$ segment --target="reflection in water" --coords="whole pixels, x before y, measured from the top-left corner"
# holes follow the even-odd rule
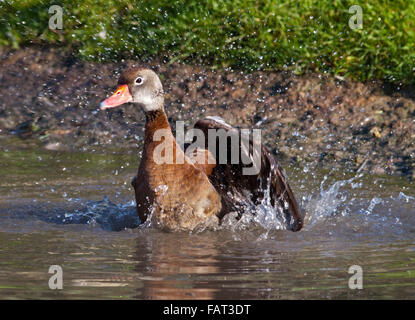
[[[218,274],[220,269],[218,265],[218,260],[216,259],[220,245],[217,241],[216,237],[211,237],[209,242],[206,242],[206,236],[201,237],[197,235],[192,236],[180,234],[162,234],[158,237],[147,237],[137,243],[137,260],[142,260],[135,268],[136,271],[145,275],[139,278],[144,282],[144,291],[142,298],[149,299],[215,299],[215,292],[220,289],[207,287],[205,283],[198,281],[194,281],[193,277],[196,276]]]

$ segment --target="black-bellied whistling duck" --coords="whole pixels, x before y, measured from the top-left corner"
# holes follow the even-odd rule
[[[241,216],[247,203],[259,204],[268,193],[272,206],[282,213],[289,229],[299,231],[303,224],[303,217],[283,171],[270,152],[262,144],[260,150],[260,171],[253,175],[244,175],[242,171],[245,165],[239,164],[223,163],[219,158],[220,148],[207,149],[197,148],[189,154],[178,145],[172,133],[164,108],[164,92],[159,78],[155,72],[147,68],[138,67],[124,71],[118,82],[118,87],[114,94],[100,104],[101,111],[130,102],[139,105],[145,113],[146,118],[144,147],[137,175],[132,182],[135,192],[138,214],[142,223],[151,215],[153,224],[166,230],[184,230],[191,231],[199,228],[212,227],[218,224],[227,213],[236,212]],[[195,128],[204,132],[207,140],[209,129],[221,129],[232,134],[239,134],[239,130],[225,123],[222,119],[215,117],[208,117],[197,122]],[[162,142],[165,148],[164,152],[174,155],[170,163],[162,162],[157,159],[157,148]],[[157,130],[163,130],[163,139],[154,139]],[[228,147],[227,159],[230,155],[230,147]],[[253,142],[251,138],[248,143],[252,146]],[[244,148],[239,144],[240,152]],[[170,143],[164,143],[167,139]],[[212,144],[206,144],[210,148]]]

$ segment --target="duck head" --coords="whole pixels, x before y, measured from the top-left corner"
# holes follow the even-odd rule
[[[159,109],[163,109],[164,101],[164,94],[162,85],[160,79],[154,71],[148,68],[136,67],[127,70],[123,72],[119,79],[117,88],[113,95],[100,103],[100,109],[103,110],[116,107],[129,102],[136,103],[142,108],[144,112],[151,112]]]

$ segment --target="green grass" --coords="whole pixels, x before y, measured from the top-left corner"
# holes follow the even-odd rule
[[[187,0],[182,1],[166,0],[119,1],[97,0],[73,1],[11,0],[0,3],[0,46],[10,46],[15,48],[32,43],[45,42],[59,45],[68,50],[75,50],[82,59],[101,61],[129,58],[145,60],[155,57],[165,57],[169,61],[177,61],[207,65],[220,69],[229,67],[249,71],[261,69],[266,70],[293,70],[298,73],[309,71],[335,74],[361,80],[381,79],[391,82],[415,83],[415,1],[400,0],[394,1],[375,0],[362,2],[341,0],[306,0],[302,1],[286,0],[275,1],[267,0],[230,0],[226,1],[212,0],[205,1]],[[53,32],[48,29],[49,14],[48,9],[51,4],[59,4],[64,8],[63,29]],[[363,10],[363,30],[350,30],[348,23],[351,16],[347,9],[354,4],[359,4]]]

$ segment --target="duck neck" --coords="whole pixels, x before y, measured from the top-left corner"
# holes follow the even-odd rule
[[[161,125],[164,127],[170,127],[168,122],[166,113],[165,112],[162,108],[154,110],[150,111],[149,111],[145,113],[146,121],[146,131],[148,127],[149,128],[153,127],[155,125]]]
[[[160,108],[155,110],[149,111],[145,113],[146,120],[145,129],[145,141],[144,147],[149,146],[158,141],[154,141],[154,135],[157,130],[167,130],[171,135],[171,128],[169,124],[167,116],[164,109]]]
[[[183,164],[185,156],[182,148],[178,145],[170,127],[167,116],[163,109],[157,109],[157,110],[146,112],[145,138],[144,143],[143,156],[144,164],[149,161],[152,163],[154,162],[159,164],[161,162],[167,165]]]

